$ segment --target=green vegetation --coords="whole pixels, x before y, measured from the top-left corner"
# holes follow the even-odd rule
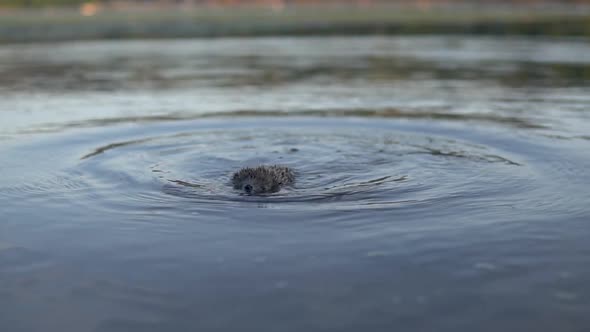
[[[37,10],[14,10],[0,15],[0,42],[56,41],[86,39],[169,38],[236,36],[319,35],[419,34],[538,35],[563,36],[590,36],[590,15],[572,11],[538,10],[534,11],[524,8],[517,10],[510,8],[487,10],[460,8],[427,11],[383,5],[370,7],[298,6],[288,7],[281,11],[274,11],[266,7],[245,7],[225,8],[199,7],[189,10],[174,8],[167,10],[111,10],[102,8],[88,16],[83,16],[77,8],[62,8],[49,11]],[[58,0],[65,2],[75,2],[79,0]]]
[[[78,5],[84,2],[84,0],[0,0],[0,6],[15,7],[35,7],[56,6],[67,6]]]

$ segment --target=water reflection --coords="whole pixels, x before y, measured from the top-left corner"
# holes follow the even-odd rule
[[[588,101],[589,63],[584,54],[590,53],[590,48],[584,39],[566,39],[473,38],[458,36],[441,37],[303,38],[283,39],[261,38],[244,41],[237,39],[205,40],[65,43],[58,45],[24,45],[2,46],[0,52],[0,112],[12,120],[0,124],[5,133],[37,133],[59,131],[69,128],[185,120],[215,117],[286,116],[350,116],[419,119],[498,124],[518,128],[543,129],[548,136],[583,137],[587,128],[580,127]]]
[[[492,81],[501,86],[514,87],[540,87],[547,86],[560,87],[574,85],[587,86],[590,79],[590,63],[544,63],[524,61],[488,61],[471,64],[461,64],[456,62],[419,60],[411,57],[392,54],[386,57],[341,56],[336,60],[325,57],[312,58],[306,63],[300,63],[300,57],[270,55],[222,56],[203,61],[177,59],[169,55],[152,56],[144,55],[139,59],[119,58],[111,59],[107,57],[98,62],[54,63],[40,59],[10,63],[17,59],[0,59],[9,64],[0,68],[0,89],[12,91],[50,91],[71,93],[76,91],[163,90],[196,87],[270,87],[308,82],[325,82],[368,81],[378,84],[402,82],[409,80],[467,80],[475,78]],[[195,57],[210,57],[196,54]]]
[[[0,331],[97,331],[282,330],[390,331],[393,325],[403,330],[453,331],[490,330],[578,331],[589,325],[588,269],[588,186],[590,182],[588,42],[581,39],[476,39],[453,35],[448,37],[262,39],[75,43],[0,47],[0,220]],[[272,195],[255,197],[239,195],[228,182],[233,171],[246,165],[285,163],[297,171],[296,185]]]

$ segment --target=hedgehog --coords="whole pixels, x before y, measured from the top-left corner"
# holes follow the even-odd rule
[[[293,170],[284,166],[273,165],[271,166],[263,165],[251,168],[243,168],[233,174],[232,179],[232,183],[234,188],[242,191],[247,194],[252,195],[271,193],[277,192],[284,186],[293,184],[295,177]]]

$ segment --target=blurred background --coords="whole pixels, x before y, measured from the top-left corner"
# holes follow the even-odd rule
[[[549,0],[479,1],[440,0],[204,0],[116,0],[94,1],[68,0],[1,0],[0,5],[0,41],[63,40],[69,39],[195,37],[273,35],[384,34],[398,33],[411,34],[453,33],[551,35],[588,35],[590,1],[584,0],[553,1]]]

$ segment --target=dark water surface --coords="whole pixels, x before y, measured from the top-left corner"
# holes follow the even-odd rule
[[[590,329],[590,67],[590,41],[581,39],[434,37],[359,38],[236,39],[7,45],[0,47],[0,331],[585,331]],[[296,186],[268,196],[244,196],[233,190],[228,179],[237,168],[263,163],[284,164],[297,170]]]

